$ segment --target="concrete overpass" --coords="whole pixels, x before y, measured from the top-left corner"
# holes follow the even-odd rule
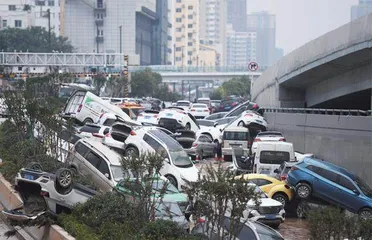
[[[334,30],[314,40],[295,50],[278,61],[275,65],[268,69],[253,83],[252,90],[252,100],[266,107],[301,107],[334,108],[371,109],[372,96],[371,92],[372,86],[372,14],[366,16]]]

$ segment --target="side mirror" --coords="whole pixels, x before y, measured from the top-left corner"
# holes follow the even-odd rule
[[[214,125],[215,128],[218,124],[218,122],[215,122]]]
[[[108,173],[106,173],[104,174],[106,178],[110,179],[110,177]]]
[[[170,164],[170,162],[169,158],[165,158],[164,161]]]
[[[279,169],[275,169],[274,172],[275,173],[279,174],[277,173],[279,173]]]
[[[354,189],[353,192],[355,195],[359,195],[360,194],[358,190]]]

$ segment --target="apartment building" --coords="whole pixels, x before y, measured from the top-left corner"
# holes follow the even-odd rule
[[[173,21],[174,39],[174,65],[179,66],[198,66],[199,50],[199,39],[200,41],[199,32],[199,0],[175,0],[173,7],[174,9]]]
[[[226,24],[227,20],[226,15],[226,8],[227,4],[226,0],[204,0],[200,2],[200,30],[199,28],[200,36],[200,43],[204,45],[209,45],[214,47],[218,54],[218,61],[216,61],[216,65],[223,65],[226,43],[225,45],[226,35]]]

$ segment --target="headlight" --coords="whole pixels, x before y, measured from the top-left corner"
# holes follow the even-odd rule
[[[259,206],[257,205],[248,205],[248,209],[253,210],[258,210],[259,208]]]

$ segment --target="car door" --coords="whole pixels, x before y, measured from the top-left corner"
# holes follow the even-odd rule
[[[322,177],[318,178],[314,178],[313,189],[313,191],[316,191],[318,196],[325,200],[338,204],[339,202],[336,198],[336,192],[338,191],[337,186],[337,184],[338,174],[332,171],[324,169],[321,169],[318,174]]]
[[[114,187],[112,183],[112,176],[109,167],[108,163],[101,157],[100,156],[100,161],[98,165],[97,166],[97,179],[99,179],[99,188],[105,191],[109,191]]]
[[[205,135],[201,135],[198,140],[198,145],[199,151],[202,150],[204,156],[211,156],[213,153],[213,146],[211,150],[209,142],[210,138],[209,137]]]
[[[337,185],[337,189],[335,193],[336,197],[339,201],[339,205],[342,207],[347,209],[353,212],[357,212],[362,206],[363,208],[363,202],[360,198],[359,195],[360,194],[358,189],[357,191],[357,188],[354,183],[347,178],[341,175],[340,174],[338,180]]]
[[[212,139],[208,136],[205,136],[206,138],[205,146],[208,154],[209,156],[213,156],[214,152],[214,150],[215,144],[214,144]]]
[[[99,165],[102,160],[100,156],[92,150],[86,155],[85,159],[86,159],[85,163],[85,167],[82,171],[82,174],[86,176],[88,179],[93,181],[99,188],[103,190],[104,188],[102,183],[102,179],[98,174],[98,169],[97,169]]]

